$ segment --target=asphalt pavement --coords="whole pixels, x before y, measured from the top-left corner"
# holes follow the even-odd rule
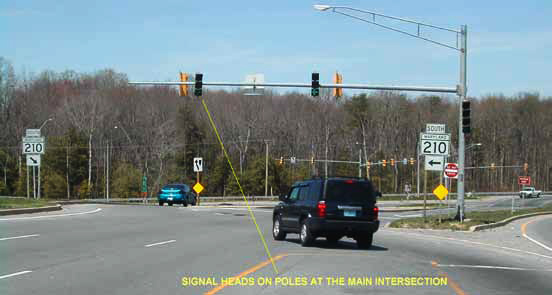
[[[247,210],[243,208],[174,207],[98,205],[72,205],[59,212],[20,215],[0,218],[0,255],[4,259],[0,271],[0,294],[268,294],[363,294],[372,292],[390,294],[548,294],[552,287],[552,252],[518,236],[522,235],[516,228],[516,235],[506,232],[500,239],[512,240],[507,248],[504,241],[473,239],[452,232],[395,230],[383,228],[375,235],[374,246],[368,250],[358,250],[353,240],[345,239],[333,246],[319,238],[314,247],[303,248],[299,244],[297,235],[289,235],[285,241],[273,241],[271,234],[271,210],[258,208],[253,211],[260,229],[275,262],[278,274],[274,270]],[[528,234],[549,244],[550,219],[544,219],[525,225]],[[428,279],[423,286],[396,286],[398,278],[404,283],[405,278]],[[245,279],[242,285],[221,285],[221,278]],[[446,285],[427,285],[435,278],[446,278]],[[382,214],[382,220],[398,218],[395,213]],[[351,285],[350,278],[366,281],[364,285]],[[247,277],[256,280],[252,286],[247,284]],[[212,278],[217,285],[210,285],[207,278]],[[315,280],[305,286],[303,279]],[[374,279],[369,285],[368,278]]]

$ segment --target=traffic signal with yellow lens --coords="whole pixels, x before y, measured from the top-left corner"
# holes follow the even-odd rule
[[[188,96],[188,85],[179,85],[179,93],[181,97],[184,97]],[[188,75],[189,74],[180,72],[180,81],[183,82],[187,82],[188,80]]]

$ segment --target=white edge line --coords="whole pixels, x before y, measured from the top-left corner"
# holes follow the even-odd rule
[[[552,251],[552,248],[551,248],[540,242],[532,238],[525,234],[522,234],[524,237],[538,245],[550,251]]]
[[[146,247],[150,247],[160,245],[171,243],[177,241],[175,240],[170,240],[166,241],[150,244],[143,246]]]
[[[52,215],[34,216],[26,217],[6,218],[0,219],[0,221],[22,220],[31,219],[49,218],[56,217],[60,217],[71,216],[87,214],[96,213],[102,210],[101,208],[97,208],[97,209],[91,211],[75,213],[64,214]]]
[[[0,276],[0,280],[1,279],[7,278],[20,275],[28,273],[30,273],[33,271],[25,270],[27,271],[23,271],[19,272],[6,275]]]
[[[458,239],[447,237],[443,237],[431,235],[418,234],[414,233],[407,233],[403,231],[388,230],[385,232],[392,233],[398,233],[405,234],[422,237],[428,238],[432,238],[444,240],[448,240],[458,242],[467,243],[492,247],[501,249],[506,250],[528,254],[529,254],[545,258],[552,259],[552,256],[549,256],[529,251],[526,251],[518,249],[500,246],[473,241]]]
[[[463,268],[467,268],[488,269],[495,269],[508,270],[529,271],[552,271],[552,269],[534,269],[524,268],[512,267],[496,266],[476,265],[457,265],[451,264],[447,265],[441,264],[437,264],[438,267],[442,267]]]
[[[18,236],[14,237],[0,238],[0,241],[2,241],[16,239],[31,237],[36,237],[41,235],[37,234],[32,234],[30,235]]]

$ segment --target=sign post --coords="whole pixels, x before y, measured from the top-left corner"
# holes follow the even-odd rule
[[[202,185],[200,183],[200,172],[203,172],[203,159],[200,157],[195,157],[193,160],[193,168],[195,173],[196,171],[196,183],[193,187],[193,188],[197,195],[196,205],[200,205],[200,194],[203,189],[204,189]]]
[[[427,199],[425,192],[427,191],[427,171],[440,171],[440,184],[442,187],[442,174],[444,169],[445,157],[449,157],[450,145],[450,141],[451,137],[449,133],[446,133],[446,124],[438,124],[428,123],[425,132],[420,132],[419,153],[420,154],[424,155],[425,168],[424,171],[424,211],[423,209],[424,222],[426,221]]]
[[[440,209],[442,209],[442,203],[441,201],[448,195],[448,191],[444,185],[440,184],[433,190],[433,194],[439,198],[440,202]],[[441,214],[439,214],[439,223],[441,223]]]
[[[45,146],[45,138],[41,136],[40,129],[26,129],[25,137],[23,137],[22,144],[22,153],[26,155],[27,169],[27,174],[28,176],[28,168],[31,167],[33,172],[33,197],[40,199],[41,195],[40,187],[41,189],[40,173],[41,155],[44,154]],[[27,176],[27,197],[29,198],[29,181]],[[38,182],[36,179],[36,170],[38,170]]]
[[[144,203],[148,204],[147,203],[148,190],[147,185],[147,176],[145,175],[143,175],[142,182],[142,195],[144,199]]]

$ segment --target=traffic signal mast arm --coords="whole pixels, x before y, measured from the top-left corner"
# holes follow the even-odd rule
[[[447,87],[408,86],[387,86],[379,85],[357,84],[324,84],[320,83],[320,88],[338,88],[355,89],[378,90],[403,91],[429,92],[450,93],[458,93],[458,87],[453,88]],[[203,81],[202,86],[233,86],[244,87],[248,86],[255,87],[279,87],[302,88],[312,88],[312,83],[258,83],[236,82],[207,82]],[[169,86],[190,85],[194,86],[196,82],[166,82],[144,81],[137,81],[135,82],[129,82],[129,84],[138,85],[165,85]]]

